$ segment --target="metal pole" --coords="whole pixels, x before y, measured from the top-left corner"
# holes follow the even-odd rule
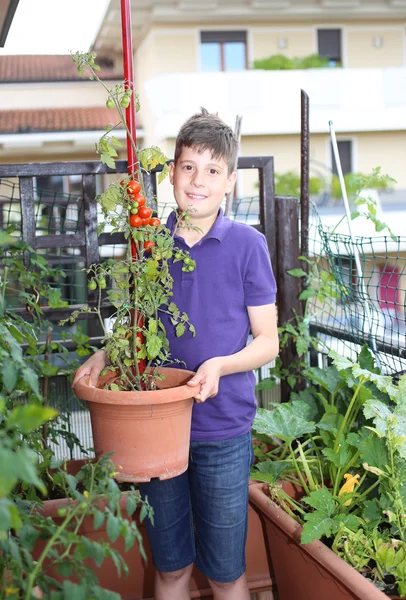
[[[309,97],[305,91],[301,89],[301,155],[300,208],[301,230],[301,255],[308,257],[309,233]],[[307,272],[308,266],[305,262],[302,268]]]
[[[131,24],[131,9],[130,0],[121,0],[122,35],[123,56],[124,76],[126,84],[126,88],[131,88],[134,82],[133,61],[132,33]],[[135,107],[134,94],[130,103],[126,110],[126,120],[127,126],[136,145],[136,130]],[[134,174],[136,162],[136,155],[130,138],[127,134],[128,174]]]
[[[123,61],[125,87],[133,89],[133,94],[129,105],[126,110],[126,122],[130,135],[127,134],[128,175],[134,175],[137,180],[137,167],[136,169],[137,158],[134,146],[136,145],[136,129],[135,106],[135,91],[133,88],[134,80],[133,55],[131,17],[131,5],[130,0],[121,0],[122,37]],[[132,310],[131,315],[132,324],[135,320],[142,328],[143,324],[143,319],[139,314]],[[146,360],[138,360],[138,366],[140,375],[145,371],[146,365]],[[136,259],[137,252],[135,242],[131,238],[131,253],[134,261]],[[137,336],[143,344],[145,342],[144,337],[141,332],[137,332]]]
[[[370,335],[371,336],[373,320],[371,312],[367,300],[367,291],[364,284],[364,279],[363,272],[358,250],[352,228],[352,224],[351,213],[343,174],[333,122],[329,121],[330,134],[334,157],[336,166],[346,214],[346,219],[351,241],[352,249],[354,256],[358,277],[360,281],[362,294],[364,298],[364,308]],[[378,366],[380,366],[380,361],[377,353],[376,340],[372,337],[370,337],[371,344]]]

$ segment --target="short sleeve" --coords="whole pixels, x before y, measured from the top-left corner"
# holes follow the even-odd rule
[[[272,268],[268,247],[264,236],[260,234],[247,261],[244,282],[244,297],[246,306],[260,306],[275,303],[276,299],[276,283]]]

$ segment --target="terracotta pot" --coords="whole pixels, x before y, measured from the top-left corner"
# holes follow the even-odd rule
[[[260,512],[266,532],[267,540],[269,544],[279,600],[291,600],[295,599],[306,600],[388,600],[388,596],[383,593],[325,545],[317,540],[309,544],[301,544],[300,539],[302,527],[284,511],[269,499],[268,486],[260,484],[250,486],[250,504]]]
[[[195,373],[184,369],[163,368],[159,370],[166,378],[159,382],[160,389],[152,391],[114,391],[101,389],[105,383],[116,376],[112,372],[99,379],[98,387],[90,387],[86,376],[78,381],[74,389],[79,398],[89,403],[96,458],[113,451],[112,460],[116,466],[117,474],[115,478],[121,482],[145,482],[152,478],[167,479],[180,475],[187,469],[189,453],[191,419],[193,399],[200,389],[200,385],[191,387],[185,384]]]

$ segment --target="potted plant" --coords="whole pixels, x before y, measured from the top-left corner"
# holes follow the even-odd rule
[[[136,162],[130,175],[114,182],[98,198],[104,220],[98,229],[100,234],[106,227],[113,233],[122,232],[127,240],[126,256],[120,260],[108,260],[101,264],[93,265],[88,269],[89,288],[96,297],[94,304],[73,313],[68,321],[73,323],[82,312],[93,313],[99,320],[104,331],[103,347],[111,364],[100,379],[96,387],[90,387],[88,377],[81,378],[75,386],[75,394],[89,403],[96,456],[112,452],[118,481],[148,481],[151,477],[170,478],[187,470],[192,406],[199,386],[188,386],[187,381],[194,375],[185,369],[166,366],[175,362],[171,357],[161,313],[167,313],[178,337],[187,329],[194,334],[194,329],[186,314],[171,301],[172,280],[169,269],[169,261],[183,261],[183,271],[195,269],[195,263],[186,252],[175,248],[173,235],[153,213],[155,201],[146,188],[143,175],[158,165],[165,165],[167,159],[158,147],[138,149],[126,123],[123,111],[133,102],[139,104],[131,82],[125,81],[109,90],[96,74],[99,68],[95,63],[96,53],[90,52],[72,56],[82,75],[86,71],[104,87],[108,95],[106,106],[117,109],[119,122],[109,126],[97,145],[102,161],[114,169],[119,142],[111,133],[118,124],[124,125],[133,146]],[[112,330],[107,330],[102,317],[102,311],[105,299],[114,307]],[[186,212],[178,215],[178,219],[187,227],[189,216]],[[166,175],[168,166],[164,166],[160,181]]]
[[[406,497],[404,484],[406,469],[405,415],[406,397],[406,377],[401,378],[398,385],[393,384],[392,378],[380,373],[369,350],[364,346],[356,363],[330,352],[333,363],[328,369],[308,368],[303,375],[312,385],[292,395],[291,400],[270,410],[259,409],[253,428],[262,436],[280,439],[283,443],[278,452],[254,467],[252,477],[270,485],[269,492],[264,485],[250,489],[251,502],[264,513],[280,599],[298,597],[304,600],[323,598],[384,598],[381,590],[394,597],[406,596]],[[295,486],[287,490],[286,484]]]
[[[47,443],[47,439],[63,438],[71,444],[78,443],[76,436],[63,429],[58,423],[56,410],[46,405],[42,392],[44,379],[53,374],[55,368],[46,358],[48,345],[38,342],[44,327],[40,298],[60,302],[60,292],[50,289],[45,280],[49,272],[44,259],[28,246],[7,233],[0,231],[0,242],[3,252],[3,268],[0,277],[0,458],[2,462],[0,481],[0,598],[30,599],[43,596],[55,598],[74,597],[117,599],[134,587],[134,578],[120,578],[120,574],[129,572],[122,555],[129,550],[128,563],[145,556],[139,526],[145,517],[152,518],[148,502],[141,501],[139,493],[130,489],[123,494],[114,480],[114,467],[107,455],[96,461],[75,461],[57,460]],[[26,319],[8,307],[9,297],[29,308]],[[138,520],[132,518],[137,508]],[[29,261],[29,269],[23,259]]]

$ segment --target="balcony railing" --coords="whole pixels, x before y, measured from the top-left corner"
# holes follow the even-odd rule
[[[286,71],[266,71],[252,70],[237,72],[207,73],[171,73],[155,76],[146,83],[148,101],[154,117],[156,139],[175,137],[180,124],[201,106],[217,112],[228,122],[234,123],[236,114],[243,114],[242,131],[243,135],[286,134],[300,133],[300,90],[304,89],[310,97],[310,128],[312,132],[328,132],[328,121],[333,119],[337,132],[393,130],[406,129],[406,68],[394,67],[383,69],[374,68],[364,69],[317,69]]]

